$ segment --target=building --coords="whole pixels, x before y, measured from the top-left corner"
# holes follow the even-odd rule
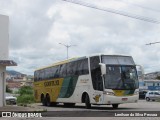
[[[18,65],[14,62],[15,61],[9,60],[9,17],[4,15],[0,15],[0,107],[4,106],[5,104],[5,95],[6,87],[5,78],[6,70],[6,66],[14,66]]]
[[[160,91],[160,80],[153,79],[149,80],[145,80],[142,82],[140,82],[139,86],[140,84],[140,90],[144,91],[148,91],[151,90],[149,91],[153,90]]]

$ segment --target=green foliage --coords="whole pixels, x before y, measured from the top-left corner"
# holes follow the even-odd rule
[[[6,92],[8,93],[12,93],[12,90],[8,88],[7,84],[6,87]]]
[[[26,94],[33,95],[33,88],[29,86],[24,86],[20,88],[18,92],[20,95],[21,96]]]
[[[156,79],[160,80],[160,76],[157,76]]]
[[[17,102],[20,106],[20,104],[24,106],[27,104],[33,103],[36,101],[34,99],[33,88],[29,86],[24,86],[20,88],[18,92],[18,93],[21,95],[17,97]]]
[[[26,104],[34,103],[34,96],[33,95],[25,94],[21,96],[18,96],[17,99],[17,103],[21,103]]]

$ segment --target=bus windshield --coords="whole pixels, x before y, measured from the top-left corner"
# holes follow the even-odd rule
[[[123,65],[123,66],[118,65],[116,66],[110,65],[106,65],[106,73],[104,83],[105,85],[105,89],[109,89],[122,90],[126,90],[137,89],[139,87],[138,84],[138,80],[136,68],[135,66],[127,66]]]

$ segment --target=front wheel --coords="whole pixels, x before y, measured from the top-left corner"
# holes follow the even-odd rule
[[[116,109],[118,108],[118,104],[112,104],[112,106],[115,110]]]
[[[149,99],[147,96],[146,101],[150,101],[150,97]]]
[[[88,94],[86,94],[85,101],[86,108],[89,109],[91,108],[90,100]]]

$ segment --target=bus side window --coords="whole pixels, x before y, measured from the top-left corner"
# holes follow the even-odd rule
[[[76,72],[77,66],[76,62],[71,62],[67,64],[67,76],[74,76]]]
[[[59,66],[55,66],[54,78],[59,78]]]
[[[59,71],[59,77],[66,77],[67,73],[67,68],[66,64],[62,64],[61,66],[60,64]]]
[[[34,74],[34,81],[38,81],[37,80],[38,75],[37,77],[37,71],[35,71]]]
[[[84,59],[83,61],[82,59],[82,74],[89,74],[88,63],[88,59]]]
[[[75,73],[77,75],[82,75],[89,74],[88,63],[88,59],[85,59],[77,61],[77,69]]]
[[[81,75],[82,74],[81,71],[81,66],[82,62],[83,61],[79,60],[77,62],[77,68],[76,73],[77,75]]]

